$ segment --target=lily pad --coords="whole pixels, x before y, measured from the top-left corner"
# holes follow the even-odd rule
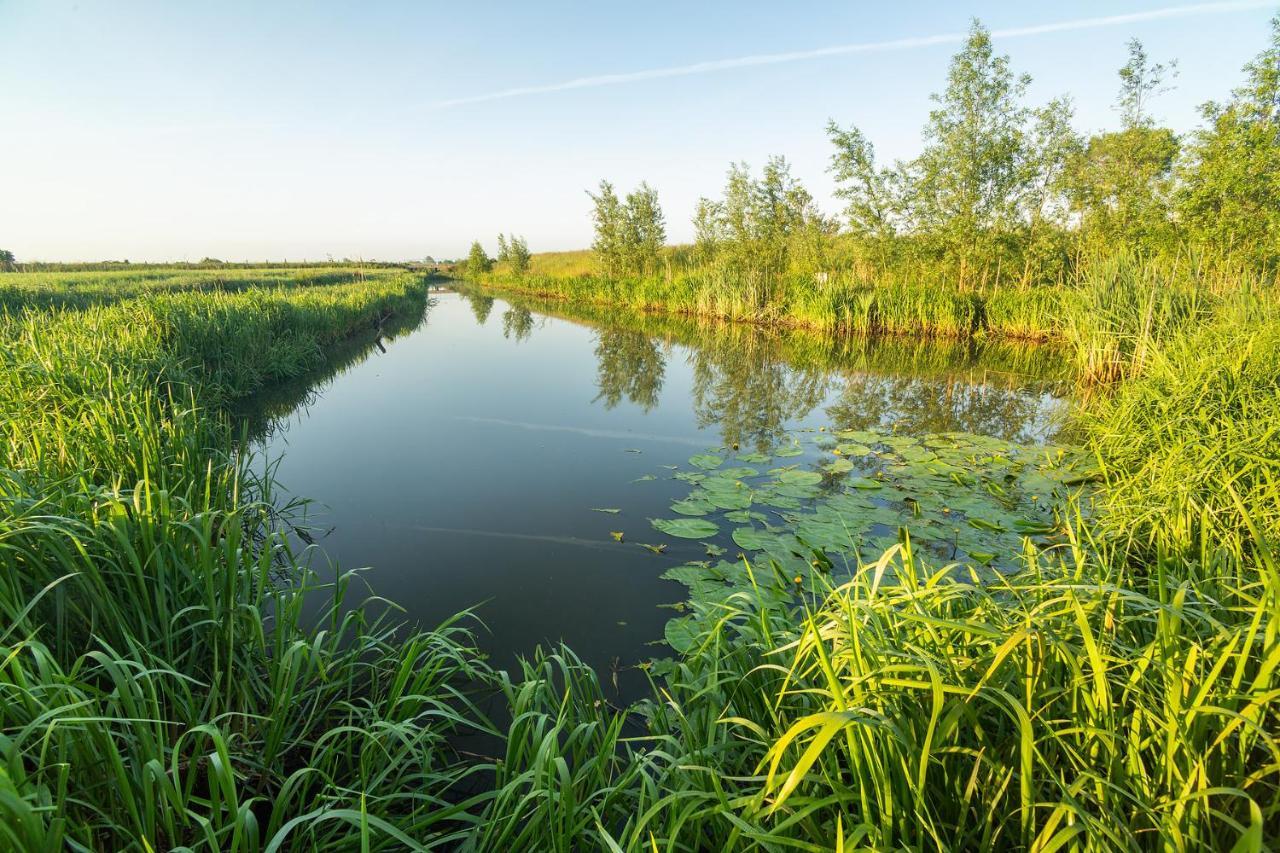
[[[681,538],[702,539],[716,535],[719,531],[719,527],[713,522],[704,519],[694,518],[680,518],[678,519],[651,519],[651,523],[654,528],[669,535]]]
[[[818,485],[822,480],[822,476],[819,472],[800,470],[789,470],[781,472],[778,476],[778,481],[786,485],[801,486]]]
[[[691,457],[689,460],[692,465],[704,470],[711,470],[719,467],[724,461],[723,457],[712,454],[698,454]]]

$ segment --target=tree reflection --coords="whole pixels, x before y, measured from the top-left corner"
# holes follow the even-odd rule
[[[835,429],[859,429],[893,428],[914,433],[959,431],[996,436],[1009,441],[1029,440],[1037,429],[1045,426],[1044,398],[1022,390],[977,382],[965,377],[953,375],[925,377],[886,373],[853,373],[846,375],[838,399],[825,409]]]
[[[487,296],[477,293],[463,291],[462,295],[468,302],[478,326],[483,326],[487,320],[494,306],[495,300],[493,297]]]
[[[787,366],[771,336],[755,330],[723,330],[705,338],[701,346],[691,352],[694,410],[700,427],[718,424],[725,443],[769,453],[785,434],[787,421],[804,417],[824,399],[828,386],[827,371]]]
[[[603,400],[607,409],[612,409],[624,398],[648,411],[657,404],[665,376],[665,357],[655,340],[640,332],[602,329],[596,333],[597,382],[598,394],[595,400]]]
[[[532,313],[526,308],[518,306],[513,306],[504,312],[502,316],[503,332],[504,338],[513,338],[518,342],[528,339],[533,329],[534,321]]]

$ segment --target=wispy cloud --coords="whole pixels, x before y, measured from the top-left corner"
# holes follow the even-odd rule
[[[436,102],[433,107],[442,108],[535,95],[723,71],[741,68],[791,63],[852,54],[901,51],[963,42],[967,34],[961,31],[933,35],[839,45],[800,51],[752,55],[629,72],[581,77],[555,83],[518,87]],[[1270,7],[1275,0],[1239,0],[1235,2],[1218,2],[1173,6],[1131,13],[1075,19],[992,31],[993,39],[1019,38],[1058,32],[1097,29],[1158,20],[1219,14]]]

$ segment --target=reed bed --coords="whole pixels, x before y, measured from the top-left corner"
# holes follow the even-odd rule
[[[9,308],[0,325],[0,795],[0,847],[18,850],[779,850],[880,849],[1263,851],[1277,845],[1280,822],[1280,589],[1279,319],[1270,294],[1254,288],[1151,291],[1154,279],[1131,266],[1100,272],[1059,303],[1045,291],[952,294],[929,305],[926,289],[852,287],[771,304],[763,289],[705,289],[685,279],[639,288],[575,279],[551,291],[593,304],[613,295],[623,307],[716,306],[715,315],[778,323],[791,303],[801,317],[858,316],[827,328],[983,330],[993,317],[1027,332],[1052,329],[1072,346],[1081,376],[1098,364],[1115,384],[1088,401],[1078,428],[1102,478],[1059,518],[1059,545],[1023,555],[1023,569],[997,578],[922,562],[908,540],[849,576],[800,588],[765,565],[742,564],[756,591],[695,608],[692,650],[652,667],[653,697],[629,709],[609,706],[597,675],[565,648],[535,654],[518,673],[494,672],[475,652],[463,615],[430,632],[398,628],[356,575],[312,567],[313,551],[295,548],[268,471],[250,469],[225,414],[237,398],[319,365],[325,349],[390,315],[423,310],[423,283],[404,274],[343,282],[263,281],[232,290],[164,284],[146,298],[40,301]],[[831,355],[807,335],[785,345],[818,361]],[[303,598],[320,590],[331,602],[319,619],[304,615]]]

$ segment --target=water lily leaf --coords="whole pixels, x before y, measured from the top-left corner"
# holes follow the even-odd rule
[[[706,470],[718,468],[724,461],[723,457],[712,454],[697,454],[689,458],[690,463],[699,468]]]
[[[766,531],[750,527],[735,528],[732,534],[732,539],[737,545],[745,550],[763,550],[775,541],[775,537]]]
[[[611,531],[610,534],[615,541],[620,542],[624,541],[624,531]]]
[[[782,457],[792,457],[801,455],[803,453],[803,449],[797,442],[789,446],[781,448],[775,451],[775,456]]]
[[[756,464],[764,464],[770,462],[770,457],[761,453],[747,453],[745,454],[738,454],[737,459],[741,461]]]
[[[819,472],[799,470],[789,470],[781,472],[778,476],[778,481],[786,485],[801,486],[818,485],[822,480],[822,476]]]
[[[610,514],[619,514],[622,510],[618,508],[600,507],[592,507],[591,511]]]
[[[740,480],[749,477],[757,476],[759,472],[756,468],[744,466],[721,469],[716,472],[716,476],[736,480]]]
[[[655,476],[651,474],[645,474],[640,477],[630,481],[634,483],[639,482],[643,482],[656,480]]]
[[[767,520],[767,516],[763,513],[746,510],[735,510],[724,513],[727,520],[739,523],[746,523],[754,520],[763,522]]]
[[[635,543],[655,554],[663,554],[667,549],[667,544]]]
[[[703,542],[707,556],[715,557],[723,555],[727,549],[712,542]]]
[[[716,535],[719,531],[719,526],[709,520],[694,518],[681,518],[677,519],[651,519],[651,524],[655,529],[672,536],[693,539],[702,539]]]
[[[834,474],[846,473],[854,469],[854,464],[847,459],[842,458],[838,458],[833,460],[825,466],[826,470]]]
[[[873,452],[871,448],[863,444],[855,443],[843,443],[838,445],[835,451],[838,455],[858,457],[867,455]]]
[[[682,515],[691,516],[701,516],[706,515],[717,507],[709,501],[694,497],[686,499],[674,502],[671,506],[672,510]]]
[[[675,651],[682,654],[689,651],[697,641],[697,634],[696,623],[693,617],[686,616],[669,620],[665,626],[664,638],[668,645]]]

